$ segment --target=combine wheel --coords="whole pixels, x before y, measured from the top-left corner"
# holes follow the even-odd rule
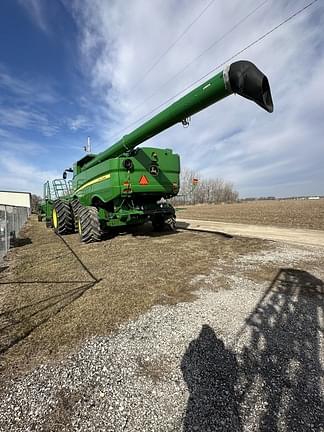
[[[82,206],[79,210],[78,219],[78,229],[81,241],[87,243],[97,242],[101,240],[101,231],[100,224],[98,216],[98,211],[96,207],[86,207]]]
[[[53,203],[52,218],[52,224],[54,228],[55,232],[61,235],[71,233],[73,232],[73,217],[71,209],[69,203],[61,200],[57,200]]]
[[[174,216],[170,216],[165,219],[164,224],[165,230],[172,231],[176,231],[176,220]]]
[[[172,215],[164,217],[160,215],[155,217],[152,221],[153,229],[158,232],[165,231],[175,231],[176,229],[176,221],[174,216]]]
[[[81,203],[80,203],[78,199],[75,199],[71,201],[71,206],[73,214],[74,220],[75,229],[77,232],[78,228],[78,221],[79,213],[82,207],[83,207]]]
[[[164,230],[164,217],[160,215],[159,215],[152,218],[152,222],[153,230],[159,232]]]

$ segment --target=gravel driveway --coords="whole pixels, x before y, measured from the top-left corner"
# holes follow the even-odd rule
[[[323,263],[323,250],[279,245],[271,254],[261,252],[236,258],[230,273],[227,265],[220,265],[208,274],[197,275],[190,283],[197,288],[198,299],[192,302],[154,307],[134,321],[129,321],[108,337],[92,337],[77,351],[61,362],[44,364],[33,371],[8,383],[2,395],[0,411],[0,431],[7,431],[205,431],[324,431],[323,414],[323,348],[320,331],[323,327],[324,291],[322,268],[318,263]],[[278,268],[278,273],[271,283],[258,281],[255,271],[260,266]],[[305,268],[314,267],[312,272],[300,268],[300,262],[306,262]],[[245,275],[250,273],[255,275],[250,278]]]

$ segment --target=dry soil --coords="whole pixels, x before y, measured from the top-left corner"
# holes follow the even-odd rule
[[[282,200],[256,201],[228,204],[206,205],[184,206],[179,206],[177,213],[178,217],[182,219],[195,219],[254,224],[284,227],[314,229],[324,230],[324,199],[318,200]]]

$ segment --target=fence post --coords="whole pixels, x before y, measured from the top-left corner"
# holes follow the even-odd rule
[[[8,238],[7,234],[8,230],[7,223],[7,215],[6,206],[4,206],[5,226],[5,253],[7,253],[8,249]]]

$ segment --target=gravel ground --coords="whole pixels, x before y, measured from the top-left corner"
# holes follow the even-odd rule
[[[8,268],[0,274],[0,392],[3,383],[8,377],[33,370],[38,365],[63,358],[93,336],[106,336],[128,320],[134,320],[157,304],[173,304],[193,300],[195,296],[190,282],[197,274],[208,274],[217,266],[219,257],[230,262],[244,254],[273,249],[273,243],[255,239],[231,238],[207,233],[181,232],[160,234],[152,232],[151,226],[141,227],[140,231],[121,234],[103,242],[81,245],[77,233],[60,238],[36,220],[30,219],[23,233],[25,245],[12,250],[7,260]]]
[[[323,269],[318,263],[322,261],[324,251],[279,245],[274,253],[259,252],[237,258],[232,264],[232,273],[225,262],[212,272],[195,276],[190,283],[197,288],[198,299],[190,303],[179,303],[175,305],[155,306],[135,320],[120,326],[119,330],[106,337],[92,337],[64,361],[45,364],[22,377],[8,382],[2,396],[0,411],[0,431],[211,431],[323,431],[323,349],[320,330],[323,326]],[[257,281],[244,275],[261,267],[279,267],[277,276],[271,281]],[[301,259],[305,264],[302,270],[298,269]],[[312,272],[305,271],[311,266]]]

